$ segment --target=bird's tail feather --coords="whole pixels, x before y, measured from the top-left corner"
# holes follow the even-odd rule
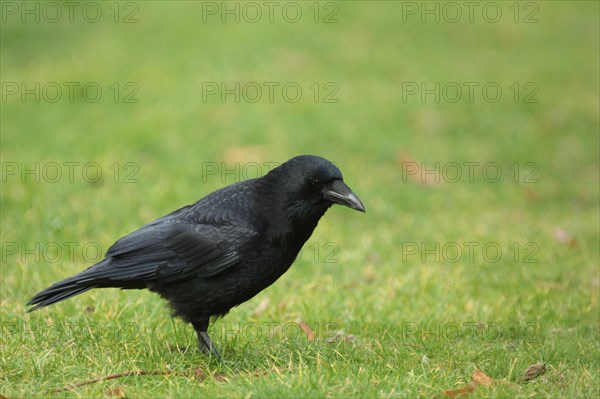
[[[97,266],[103,265],[106,261],[106,259],[76,275],[56,283],[36,294],[27,304],[27,306],[34,306],[26,311],[29,312],[36,310],[80,294],[89,290],[100,286],[99,282],[87,277],[93,275]]]
[[[91,285],[84,286],[77,284],[77,280],[72,277],[55,284],[36,294],[27,304],[29,306],[34,306],[26,311],[30,312],[69,298],[82,293],[96,287],[97,286]]]

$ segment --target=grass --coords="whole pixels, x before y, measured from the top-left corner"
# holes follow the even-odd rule
[[[476,12],[474,23],[425,20],[406,12],[407,2],[361,2],[320,3],[319,23],[313,22],[312,3],[300,3],[304,18],[293,24],[275,14],[275,22],[237,23],[202,13],[202,2],[156,2],[121,3],[117,24],[109,3],[101,3],[103,19],[90,24],[81,17],[54,23],[9,15],[1,27],[1,77],[5,98],[1,102],[2,216],[1,327],[1,394],[6,397],[433,397],[468,384],[475,369],[516,384],[476,388],[479,397],[597,397],[599,393],[599,155],[598,2],[522,2],[517,24],[509,2],[498,2],[504,15],[498,23],[488,23]],[[281,162],[298,153],[316,153],[336,162],[367,208],[365,216],[340,207],[329,210],[293,267],[277,283],[209,328],[225,359],[218,363],[197,352],[191,327],[171,318],[163,300],[145,291],[97,290],[29,315],[23,305],[37,291],[88,266],[120,236],[221,186],[267,170],[266,162]],[[298,102],[263,97],[255,103],[216,95],[203,99],[203,83],[253,82],[297,83],[304,91]],[[65,94],[57,101],[7,94],[8,83],[35,85],[96,82],[104,93],[94,104],[77,90],[71,102]],[[486,101],[481,91],[451,103],[452,93],[407,96],[407,84],[435,88],[435,84],[496,83],[504,93],[497,103]],[[73,383],[134,370],[173,371],[168,375],[140,375],[102,381],[64,392],[48,393]],[[544,361],[549,372],[527,384],[519,380],[528,366]],[[453,162],[461,166],[462,177],[451,183]],[[433,170],[423,184],[415,165]],[[337,23],[322,24],[325,13],[334,11]],[[522,23],[525,13],[535,12],[538,23]],[[138,23],[121,23],[134,10]],[[471,179],[465,162],[478,162]],[[494,182],[493,165],[499,166],[503,174]],[[300,320],[315,334],[310,342]],[[133,91],[137,103],[123,102]],[[71,180],[66,162],[75,162]],[[57,163],[62,177],[50,174]],[[182,353],[174,345],[191,347]],[[337,103],[323,102],[329,94]]]

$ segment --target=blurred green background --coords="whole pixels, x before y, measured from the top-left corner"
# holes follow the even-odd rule
[[[599,2],[587,1],[492,2],[221,2],[167,1],[46,3],[2,1],[1,43],[2,277],[0,294],[2,330],[2,396],[29,396],[73,382],[134,369],[202,370],[224,376],[199,382],[190,377],[142,376],[96,384],[68,393],[77,396],[118,396],[115,386],[133,397],[152,396],[430,396],[467,384],[475,367],[517,383],[527,366],[543,360],[549,373],[520,388],[500,384],[477,392],[481,396],[594,396],[598,394],[599,291]],[[169,351],[169,344],[194,345],[192,330],[171,318],[161,299],[145,292],[95,291],[33,314],[24,314],[24,303],[39,290],[93,263],[83,246],[106,249],[117,237],[229,183],[267,172],[270,165],[304,153],[318,154],[335,162],[368,210],[364,216],[336,207],[328,212],[295,265],[280,281],[212,327],[255,323],[304,321],[311,326],[332,323],[347,340],[307,342],[266,335],[248,344],[248,336],[212,333],[227,361],[215,366],[198,353]],[[500,340],[461,328],[456,339],[450,341],[439,327],[449,323],[505,326]],[[129,322],[147,333],[117,341],[111,333]],[[480,249],[489,242],[503,251],[491,261]],[[56,327],[67,336],[54,342],[42,338]],[[93,323],[83,336],[66,333],[69,328]],[[508,326],[534,326],[533,334],[509,330]],[[478,244],[474,257],[468,256],[465,243]],[[267,310],[256,311],[262,300],[269,301]],[[463,250],[456,257],[443,248]]]

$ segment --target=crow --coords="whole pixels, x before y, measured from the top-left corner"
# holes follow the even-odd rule
[[[340,170],[328,160],[314,155],[301,155],[293,158],[270,171],[262,177],[232,184],[213,192],[191,205],[185,206],[140,228],[116,241],[107,251],[104,259],[78,274],[54,284],[37,294],[27,303],[32,311],[96,288],[147,289],[158,294],[169,302],[174,316],[192,324],[197,334],[199,349],[206,354],[220,357],[207,332],[209,322],[227,314],[230,309],[250,299],[269,286],[286,272],[328,208],[334,204],[340,204],[361,212],[366,212],[362,202],[344,182]]]

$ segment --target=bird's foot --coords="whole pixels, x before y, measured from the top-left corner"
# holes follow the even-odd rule
[[[221,356],[219,352],[214,345],[207,332],[198,332],[198,345],[200,350],[204,353],[211,357],[215,357],[220,360]]]

